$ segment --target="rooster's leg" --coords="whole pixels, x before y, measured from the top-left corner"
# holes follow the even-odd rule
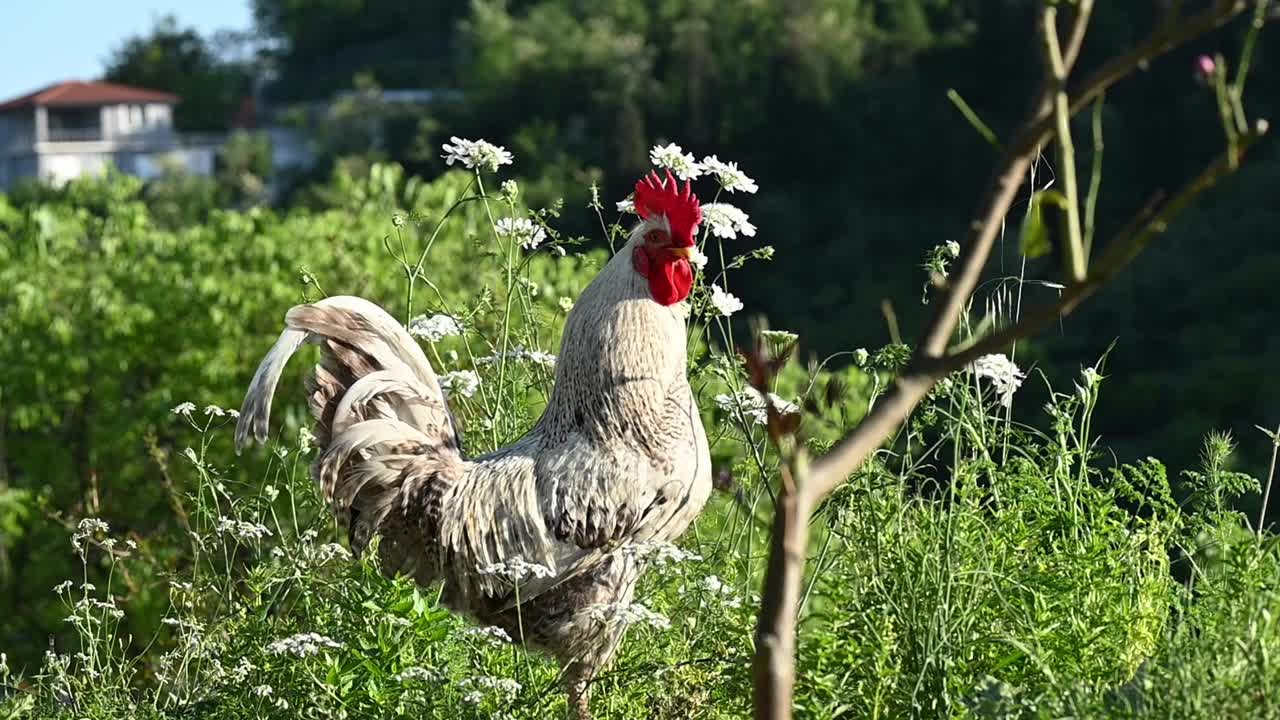
[[[593,673],[588,667],[581,663],[574,661],[566,669],[564,675],[564,687],[568,700],[568,712],[567,717],[571,720],[591,720],[589,701],[590,694],[589,681]]]

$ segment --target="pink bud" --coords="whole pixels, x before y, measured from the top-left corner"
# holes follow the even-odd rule
[[[1202,55],[1197,58],[1196,65],[1198,73],[1203,77],[1207,78],[1213,76],[1216,72],[1216,64],[1213,58],[1207,55]]]

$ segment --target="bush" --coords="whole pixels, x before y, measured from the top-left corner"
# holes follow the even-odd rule
[[[470,454],[501,447],[527,431],[545,403],[561,317],[604,258],[550,228],[559,208],[527,211],[514,182],[487,189],[488,175],[455,173],[426,184],[379,164],[361,179],[340,171],[318,197],[328,210],[215,212],[207,224],[172,232],[152,227],[135,185],[122,178],[74,183],[61,194],[20,208],[0,201],[6,329],[0,344],[11,490],[0,496],[0,528],[16,530],[24,567],[6,579],[17,603],[34,609],[25,633],[65,627],[41,661],[18,655],[0,676],[12,688],[0,709],[15,717],[548,717],[563,710],[554,663],[509,642],[497,628],[475,628],[440,607],[438,590],[380,576],[372,554],[351,562],[307,474],[314,447],[302,424],[299,366],[284,381],[285,422],[264,457],[233,457],[234,403],[290,303],[325,293],[353,292],[378,300],[422,337],[432,363],[446,375]],[[1113,466],[1088,429],[1106,383],[1101,365],[1084,369],[1071,393],[1050,393],[1041,430],[1012,420],[1023,375],[1007,357],[989,357],[936,387],[904,432],[815,514],[801,622],[798,710],[802,717],[1199,717],[1272,715],[1280,676],[1280,555],[1275,538],[1247,533],[1229,501],[1255,481],[1226,470],[1231,442],[1212,435],[1189,502],[1176,503],[1159,461]],[[665,547],[636,594],[643,607],[615,664],[596,682],[595,707],[607,718],[737,718],[749,714],[752,636],[777,456],[764,439],[764,399],[746,388],[725,290],[734,269],[769,252],[735,257],[733,240],[704,233],[702,249],[711,255],[691,302],[691,377],[724,486],[678,549]],[[799,414],[806,443],[826,447],[851,426],[888,386],[906,354],[901,345],[854,353],[855,367],[836,373],[796,359],[795,336],[777,329],[758,336],[783,367],[770,402],[785,415]],[[6,635],[31,655],[37,646],[12,619]],[[600,219],[611,239],[621,230]]]

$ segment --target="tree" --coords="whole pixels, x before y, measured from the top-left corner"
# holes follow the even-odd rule
[[[224,131],[230,127],[241,105],[242,99],[249,94],[251,82],[250,68],[242,61],[223,60],[212,44],[193,29],[180,27],[175,17],[170,15],[159,20],[149,35],[136,36],[125,41],[107,60],[104,78],[110,81],[170,92],[180,96],[181,102],[175,109],[174,122],[177,129],[184,131]]]

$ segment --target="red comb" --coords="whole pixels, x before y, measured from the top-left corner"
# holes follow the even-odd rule
[[[636,183],[633,203],[638,215],[645,219],[653,219],[659,216],[665,216],[670,224],[673,238],[681,245],[690,246],[694,244],[693,234],[702,217],[700,202],[692,191],[690,182],[686,181],[683,190],[668,169],[664,180],[654,171]]]

